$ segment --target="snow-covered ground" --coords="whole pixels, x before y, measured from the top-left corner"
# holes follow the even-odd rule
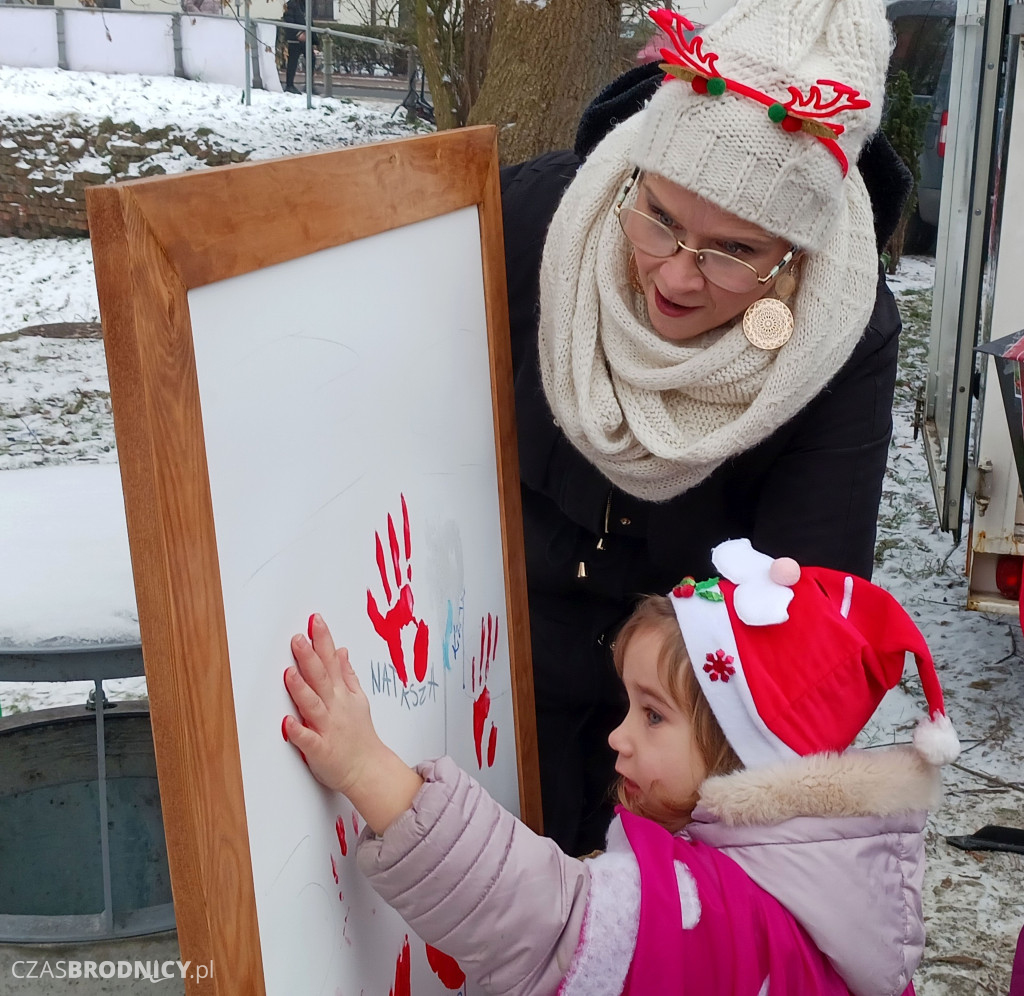
[[[924,901],[929,926],[928,949],[915,981],[919,996],[959,996],[1006,993],[1014,940],[1024,920],[1024,855],[958,851],[946,843],[944,835],[970,833],[987,823],[1024,826],[1024,649],[1016,619],[966,611],[965,547],[938,529],[921,443],[912,439],[914,396],[926,369],[932,261],[910,256],[891,283],[900,299],[905,323],[889,465],[879,518],[875,581],[889,589],[916,618],[933,651],[946,694],[947,708],[967,748],[957,765],[946,769],[947,803],[930,818]],[[45,322],[99,321],[88,242],[0,240],[0,470],[71,463],[111,463],[116,459],[101,341],[6,336],[25,326]],[[40,95],[31,80],[45,80],[49,97],[78,107],[94,87],[99,101],[117,101],[118,115],[143,123],[155,113],[151,95],[165,93],[164,84],[179,87],[159,105],[189,127],[208,126],[213,114],[225,134],[264,133],[237,102],[237,91],[209,95],[226,89],[166,80],[134,83],[123,77],[104,91],[105,78],[79,74],[0,70],[0,91],[11,87],[26,114]],[[924,700],[910,668],[905,683],[888,697],[864,740],[874,743],[908,739]],[[0,704],[5,712],[84,701],[89,684],[39,685],[0,683]],[[310,134],[319,129],[299,98],[261,94],[279,125],[266,128],[268,156],[294,151],[304,129],[282,133],[290,114],[303,119]],[[134,697],[145,690],[142,678],[106,684],[108,697]],[[198,91],[208,110],[201,113],[190,103],[192,89]],[[71,98],[58,94],[59,76],[68,76]],[[4,632],[4,600],[0,586],[0,641]],[[0,550],[0,576],[12,574]],[[388,135],[368,127],[366,140]],[[351,112],[364,121],[374,112],[360,110]],[[322,112],[326,121],[338,121],[338,112]],[[292,109],[278,110],[275,101],[289,102]]]
[[[402,109],[391,116],[392,105],[386,109],[378,102],[359,103],[346,99],[312,97],[313,109],[306,109],[306,96],[253,90],[251,108],[240,103],[240,89],[226,85],[201,83],[171,77],[113,76],[88,72],[69,72],[53,69],[17,69],[0,66],[0,122],[11,121],[21,125],[58,120],[133,122],[143,131],[173,126],[183,133],[204,135],[221,147],[251,152],[250,159],[269,158],[408,135],[425,126],[407,126]],[[159,161],[167,173],[181,172],[202,164],[178,145],[161,154]]]

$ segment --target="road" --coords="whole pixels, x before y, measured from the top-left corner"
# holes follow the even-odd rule
[[[393,104],[400,104],[408,91],[408,82],[400,79],[344,75],[335,73],[333,77],[332,86],[332,96],[379,100]],[[315,73],[313,83],[314,94],[322,95],[324,91],[322,74]],[[296,72],[295,85],[302,92],[305,88],[305,78],[303,72]]]

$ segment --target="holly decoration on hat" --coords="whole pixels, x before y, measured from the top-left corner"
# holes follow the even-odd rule
[[[693,577],[688,576],[672,589],[672,595],[678,598],[689,598],[695,595],[707,601],[714,602],[723,602],[724,598],[718,586],[720,578],[714,577],[698,583]]]

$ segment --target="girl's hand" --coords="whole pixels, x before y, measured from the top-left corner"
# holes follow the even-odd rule
[[[375,832],[382,833],[395,817],[409,807],[423,780],[382,742],[374,729],[368,702],[344,648],[336,650],[329,629],[318,614],[311,617],[309,628],[311,640],[300,634],[293,637],[290,644],[296,665],[285,670],[284,683],[303,720],[286,717],[282,729],[287,739],[301,751],[312,774],[326,787],[345,794]]]

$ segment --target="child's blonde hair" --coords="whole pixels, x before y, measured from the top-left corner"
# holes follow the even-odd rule
[[[659,674],[679,707],[690,716],[696,742],[706,766],[708,777],[726,774],[740,769],[744,766],[726,738],[700,686],[693,669],[671,601],[667,596],[649,595],[641,601],[619,631],[613,649],[614,666],[621,679],[623,672],[625,651],[630,642],[639,632],[654,629],[662,635],[662,641],[658,664]],[[621,778],[616,787],[617,800],[626,808],[669,828],[679,827],[689,821],[690,815],[699,798],[699,790],[687,800],[662,800],[655,806],[638,805],[628,798]]]

